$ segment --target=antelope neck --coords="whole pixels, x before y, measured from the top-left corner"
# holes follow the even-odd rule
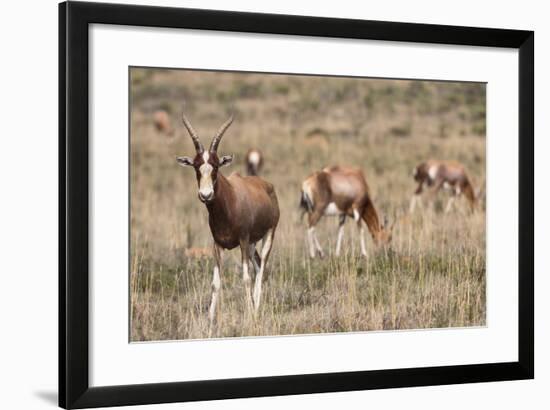
[[[212,201],[206,204],[206,206],[212,218],[218,223],[224,223],[229,221],[231,216],[231,211],[230,206],[234,201],[234,192],[232,187],[228,180],[219,172],[214,188],[214,197]]]

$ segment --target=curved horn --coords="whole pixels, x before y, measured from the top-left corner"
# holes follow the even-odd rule
[[[204,152],[204,148],[198,137],[198,136],[185,115],[185,113],[182,113],[182,119],[185,126],[190,135],[196,150],[199,155],[203,152]]]
[[[232,123],[234,119],[234,115],[231,115],[229,119],[221,126],[211,142],[210,149],[208,149],[212,152],[217,152],[218,146],[225,132],[229,127]]]

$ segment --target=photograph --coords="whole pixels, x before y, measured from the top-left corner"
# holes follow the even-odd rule
[[[181,67],[129,67],[129,84],[129,342],[326,334],[351,332],[431,330],[453,328],[478,328],[486,325],[486,83],[421,79],[368,78],[304,74],[198,70]]]

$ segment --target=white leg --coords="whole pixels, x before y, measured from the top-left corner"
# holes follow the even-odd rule
[[[313,226],[308,228],[308,239],[310,252],[310,256],[312,259],[315,258],[315,251],[317,251],[318,252],[320,257],[322,258],[324,257],[324,253],[322,249],[318,239],[315,232],[315,227]]]
[[[252,307],[251,290],[251,279],[249,273],[249,264],[248,249],[248,245],[241,245],[242,260],[243,280],[245,288],[245,298],[247,306],[248,311],[250,311]]]
[[[249,249],[249,258],[252,264],[254,270],[254,274],[257,275],[259,271],[260,267],[257,262],[255,258],[256,247],[254,242],[254,244],[250,244]]]
[[[313,239],[313,235],[315,231],[315,227],[314,226],[310,226],[307,230],[307,242],[309,246],[309,255],[311,259],[315,258],[315,239]]]
[[[340,256],[341,243],[344,235],[344,231],[345,215],[344,216],[340,218],[338,230],[336,248],[336,256]]]
[[[358,226],[359,231],[361,254],[366,257],[367,256],[365,240],[364,235],[364,225],[360,215],[357,209],[354,209],[353,213],[354,219]]]
[[[309,227],[307,231],[307,236],[309,248],[310,257],[313,258],[311,259],[315,258],[315,251],[314,232],[315,228],[313,227]]]
[[[260,257],[261,259],[260,267],[255,279],[254,292],[254,303],[255,311],[257,312],[260,305],[263,275],[268,258],[272,247],[273,242],[274,232],[271,228],[267,233],[263,239],[261,253]]]
[[[359,232],[360,240],[361,254],[366,257],[367,255],[365,240],[364,235],[364,225],[362,221],[360,221],[359,224]]]
[[[213,271],[212,288],[212,293],[211,302],[209,310],[209,316],[211,325],[215,318],[216,310],[217,303],[221,287],[221,263],[223,254],[223,250],[218,245],[214,244],[214,248],[215,264]]]
[[[321,259],[325,257],[324,252],[317,237],[315,229],[313,232],[313,237],[317,251],[318,252]]]

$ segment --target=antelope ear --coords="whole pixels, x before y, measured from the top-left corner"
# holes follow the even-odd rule
[[[233,155],[225,155],[220,159],[220,163],[219,167],[227,166],[231,164],[233,160]]]
[[[193,161],[191,158],[187,157],[176,157],[177,162],[182,166],[193,166]]]

